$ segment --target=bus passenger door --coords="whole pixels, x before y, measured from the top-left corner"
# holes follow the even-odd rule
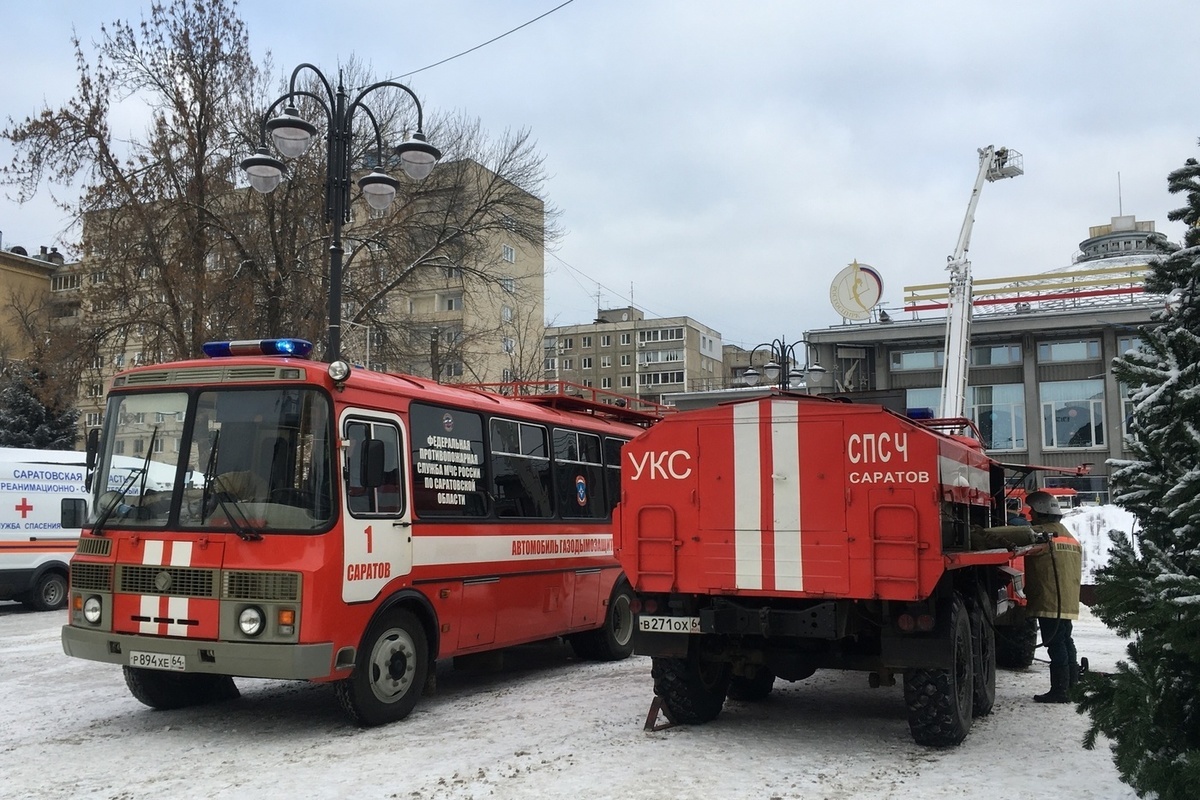
[[[339,421],[341,438],[343,547],[343,601],[358,602],[374,599],[388,582],[412,571],[412,541],[411,512],[407,502],[407,476],[404,471],[406,446],[404,425],[398,416],[381,412],[346,410]],[[378,457],[382,450],[382,466]]]

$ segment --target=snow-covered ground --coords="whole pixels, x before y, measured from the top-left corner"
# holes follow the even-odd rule
[[[1068,705],[1036,705],[1030,696],[1048,687],[1047,667],[1041,660],[1026,672],[999,672],[996,707],[957,749],[937,750],[916,746],[909,737],[900,687],[870,690],[864,674],[821,671],[803,683],[781,683],[764,704],[728,703],[720,718],[707,725],[644,733],[643,726],[652,696],[649,659],[635,658],[613,664],[578,663],[561,643],[547,643],[508,650],[500,671],[456,672],[442,664],[437,695],[423,699],[409,720],[382,728],[361,730],[345,722],[328,687],[271,681],[240,680],[241,699],[205,708],[156,713],[128,695],[117,667],[67,658],[58,643],[62,612],[32,613],[11,602],[0,605],[0,798],[344,798],[588,798],[818,798],[825,800],[936,800],[940,798],[1069,798],[1073,800],[1134,800],[1134,792],[1119,782],[1106,745],[1088,752],[1079,745],[1088,720]],[[1075,628],[1078,648],[1099,671],[1113,669],[1126,644],[1086,612]]]

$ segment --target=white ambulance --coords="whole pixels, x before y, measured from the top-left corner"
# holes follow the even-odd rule
[[[66,529],[62,527],[62,499],[72,498],[85,501],[89,498],[85,488],[85,454],[81,452],[0,448],[0,600],[18,600],[30,608],[45,611],[64,607],[67,599],[68,565],[79,538],[80,528]]]

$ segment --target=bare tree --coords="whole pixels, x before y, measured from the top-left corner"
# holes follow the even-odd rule
[[[262,114],[282,89],[270,77],[270,60],[256,68],[235,0],[171,0],[152,4],[148,19],[104,26],[94,53],[86,53],[79,37],[74,38],[78,81],[74,98],[0,131],[16,147],[13,161],[0,174],[26,200],[45,184],[83,185],[79,200],[62,204],[82,223],[82,268],[87,291],[82,324],[75,326],[72,351],[102,354],[137,349],[149,361],[195,356],[206,339],[298,334],[323,342],[328,292],[328,228],[324,219],[325,160],[314,153],[290,163],[290,180],[265,198],[247,189],[239,163],[260,144]],[[355,195],[344,268],[345,320],[370,326],[390,343],[408,343],[412,332],[388,301],[420,284],[430,271],[453,265],[472,285],[505,280],[494,251],[497,233],[541,247],[557,238],[556,212],[542,203],[543,163],[528,132],[507,133],[495,142],[488,139],[477,120],[431,115],[425,131],[445,155],[429,179],[404,185],[397,202],[384,214],[370,213]],[[372,116],[358,115],[351,159],[355,168],[390,167],[395,147],[413,127],[413,106],[402,93],[380,90],[369,97]],[[113,133],[114,107],[131,99],[143,104],[149,119],[143,135],[124,141]],[[353,58],[338,73],[351,92],[375,82]],[[301,113],[320,125],[322,109],[308,96],[297,99]],[[381,149],[368,122],[378,121]]]

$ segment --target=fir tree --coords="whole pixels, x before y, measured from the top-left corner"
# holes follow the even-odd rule
[[[39,449],[66,450],[73,448],[77,437],[76,425],[79,413],[60,397],[47,397],[46,382],[40,370],[14,362],[0,370],[0,446]]]
[[[1187,205],[1167,215],[1189,225],[1183,245],[1152,264],[1145,290],[1168,297],[1166,306],[1142,332],[1140,347],[1114,359],[1113,374],[1129,388],[1132,403],[1130,460],[1112,460],[1111,486],[1115,502],[1133,513],[1141,526],[1135,538],[1114,531],[1109,564],[1098,573],[1096,614],[1119,633],[1132,638],[1127,657],[1112,675],[1091,675],[1085,680],[1080,709],[1092,717],[1084,746],[1093,747],[1100,732],[1109,737],[1120,777],[1143,797],[1178,800],[1195,798],[1200,784],[1200,294],[1200,163],[1190,158],[1167,178],[1170,193],[1186,195]]]

